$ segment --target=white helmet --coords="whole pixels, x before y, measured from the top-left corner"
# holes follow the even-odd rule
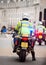
[[[42,23],[43,22],[39,21],[39,25],[42,25]]]
[[[23,13],[22,18],[28,18],[29,20],[29,14],[27,13]]]

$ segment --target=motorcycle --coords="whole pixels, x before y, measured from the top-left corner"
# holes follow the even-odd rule
[[[41,33],[39,32],[37,33],[36,34],[36,39],[39,43],[40,46],[43,40],[45,43],[46,46],[46,34],[45,33]]]
[[[44,33],[36,32],[35,36],[36,34],[36,41],[40,42],[39,43],[39,45],[41,45],[43,38],[43,34]]]
[[[35,45],[31,43],[35,43],[32,41],[35,41],[35,37],[33,36],[30,37],[26,36],[21,36],[18,35],[14,37],[18,39],[17,40],[14,45],[15,53],[17,53],[18,57],[19,55],[19,59],[22,63],[23,62],[26,60],[26,56],[30,53],[31,49],[32,48],[30,47]]]

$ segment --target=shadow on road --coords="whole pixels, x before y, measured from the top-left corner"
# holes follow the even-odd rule
[[[19,61],[19,57],[10,57],[2,56],[4,57],[0,57],[0,65],[46,65],[46,58],[38,58],[37,56],[36,61],[32,61],[31,58],[32,57],[27,57],[25,62],[23,62],[23,63]]]

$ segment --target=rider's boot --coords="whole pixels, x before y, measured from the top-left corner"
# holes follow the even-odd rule
[[[13,52],[13,53],[16,52],[16,47],[14,47]]]
[[[31,51],[32,57],[32,61],[35,61],[36,60],[35,56],[35,52],[33,51]]]

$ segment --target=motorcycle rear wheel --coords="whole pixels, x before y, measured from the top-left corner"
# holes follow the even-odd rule
[[[21,50],[20,53],[19,58],[20,62],[25,62],[26,58],[26,51],[25,50]]]

